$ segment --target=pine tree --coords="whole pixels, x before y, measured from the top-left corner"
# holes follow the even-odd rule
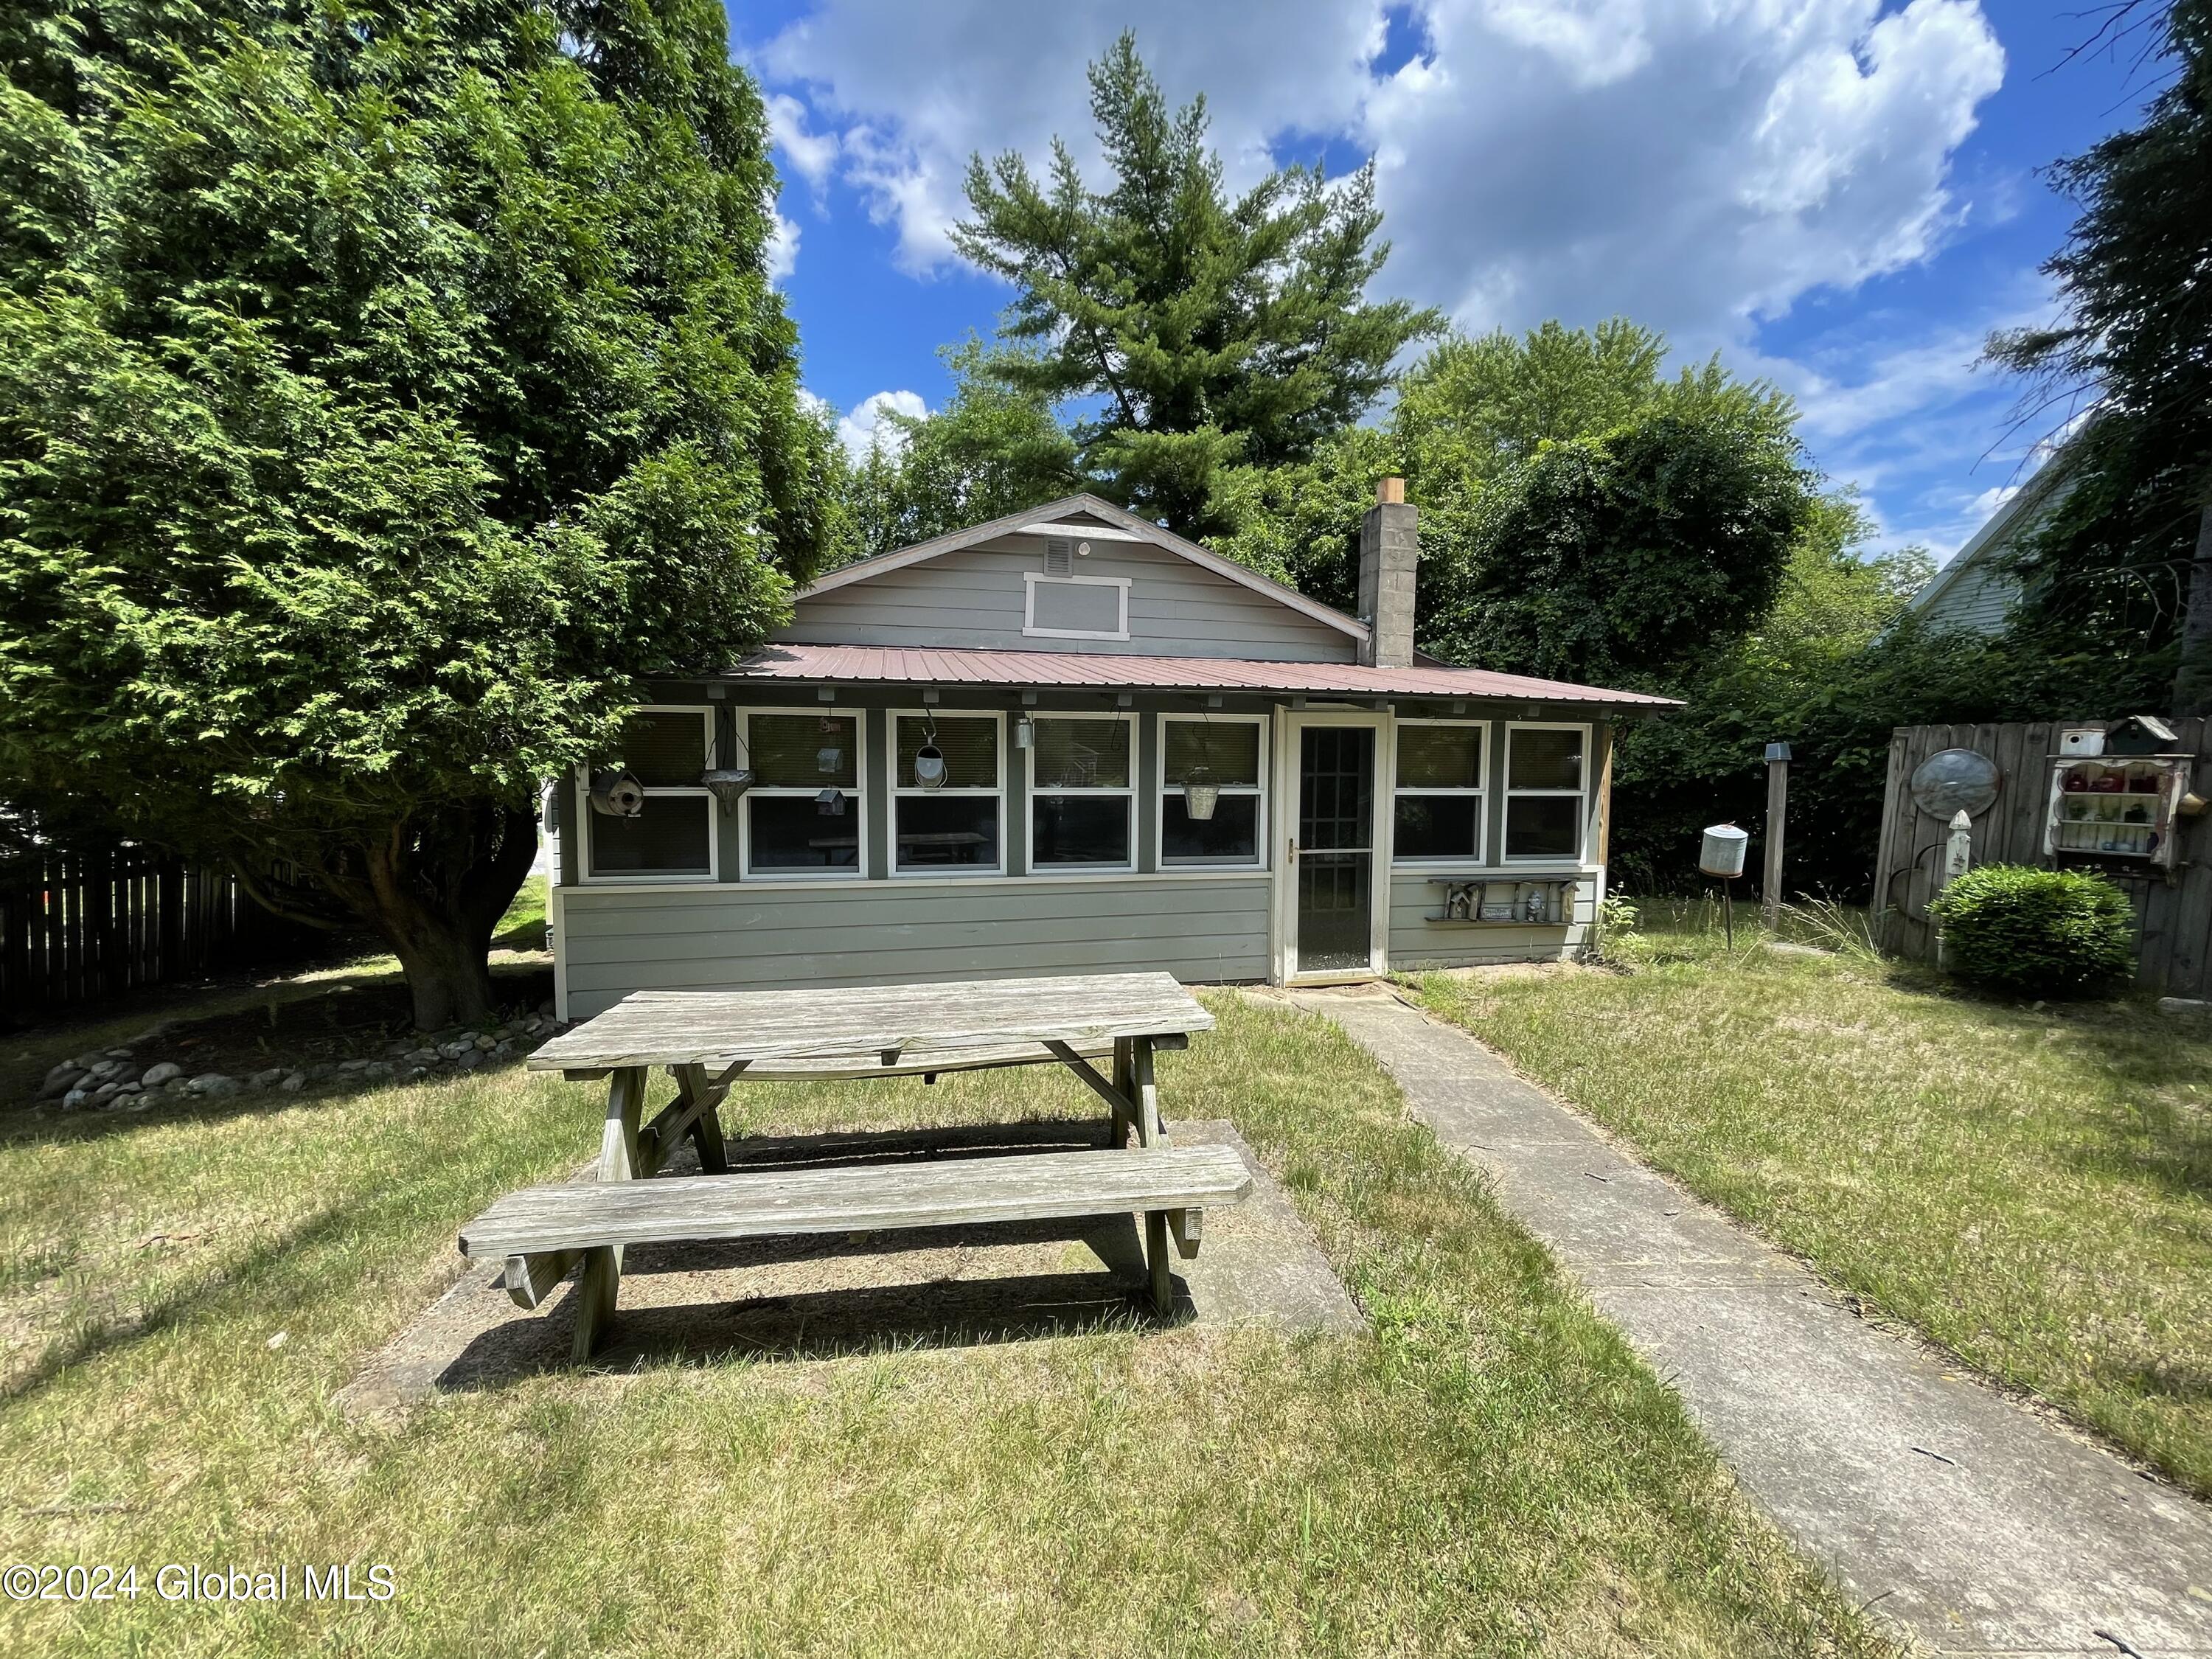
[[[1104,191],[1091,189],[1066,144],[1055,139],[1048,181],[1041,185],[1018,154],[971,160],[966,188],[972,215],[954,234],[963,252],[1018,288],[1003,331],[1009,342],[1032,349],[1000,367],[1007,384],[1048,402],[1096,404],[1073,428],[1079,469],[1103,492],[1188,536],[1208,535],[1231,527],[1220,493],[1225,469],[1297,463],[1365,412],[1390,383],[1392,361],[1406,343],[1437,331],[1441,319],[1402,301],[1366,302],[1364,288],[1385,260],[1371,166],[1338,185],[1304,166],[1276,171],[1232,202],[1225,192],[1202,97],[1173,111],[1126,33],[1090,73],[1091,109],[1113,180]]]

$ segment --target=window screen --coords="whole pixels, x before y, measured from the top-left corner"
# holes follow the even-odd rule
[[[647,787],[697,787],[706,766],[706,721],[700,713],[689,711],[635,713],[625,722],[623,741],[623,763]]]
[[[1117,582],[1047,579],[1030,583],[1030,612],[1028,630],[1099,635],[1126,635],[1125,608],[1127,589]]]

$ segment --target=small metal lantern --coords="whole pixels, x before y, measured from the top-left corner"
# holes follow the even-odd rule
[[[914,776],[917,786],[927,790],[941,789],[946,781],[947,768],[944,755],[933,740],[926,743],[916,751],[913,763]]]
[[[1187,815],[1189,819],[1199,822],[1211,821],[1214,816],[1219,795],[1219,787],[1211,781],[1210,769],[1201,765],[1193,768],[1185,777],[1183,786]]]
[[[1023,714],[1017,720],[1014,726],[1014,743],[1017,749],[1026,750],[1032,747],[1035,740],[1036,726],[1033,720],[1028,714]]]
[[[715,768],[703,772],[702,782],[726,809],[734,810],[738,800],[755,782],[755,773],[750,768]]]

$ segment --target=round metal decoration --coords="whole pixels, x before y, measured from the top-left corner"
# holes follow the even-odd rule
[[[1996,763],[1987,757],[1972,750],[1955,748],[1942,750],[1928,757],[1912,772],[1908,788],[1919,810],[1947,823],[1960,811],[1976,817],[1987,810],[1997,797],[2001,774]]]

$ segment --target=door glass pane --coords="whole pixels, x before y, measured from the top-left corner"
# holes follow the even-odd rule
[[[1126,796],[1078,796],[1047,795],[1034,799],[1031,859],[1035,865],[1097,865],[1125,866],[1130,862],[1130,799]]]
[[[705,718],[697,712],[637,713],[625,720],[623,740],[623,763],[647,787],[698,787],[705,765]]]
[[[1302,735],[1302,773],[1300,787],[1300,851],[1364,848],[1370,847],[1373,831],[1372,767],[1375,732],[1368,727],[1309,727]]]
[[[856,789],[859,786],[857,765],[857,717],[851,715],[813,715],[753,714],[748,720],[750,759],[758,786],[772,787]]]
[[[1202,764],[1210,769],[1210,781],[1218,786],[1257,786],[1260,782],[1260,727],[1251,723],[1171,720],[1164,724],[1164,783],[1170,787],[1179,787],[1194,768]]]
[[[1398,730],[1396,785],[1401,788],[1480,788],[1481,727],[1478,726],[1404,726]]]
[[[1161,860],[1167,864],[1228,863],[1253,864],[1258,861],[1259,799],[1255,795],[1223,795],[1218,799],[1212,817],[1203,822],[1189,817],[1184,797],[1178,794],[1165,797],[1163,801]]]
[[[1579,731],[1541,729],[1516,729],[1511,732],[1509,746],[1509,787],[1515,789],[1581,789],[1583,780],[1583,733]]]
[[[900,797],[896,801],[896,865],[901,870],[965,866],[995,867],[999,863],[997,797],[958,794]]]
[[[1130,779],[1129,721],[1116,719],[1079,720],[1048,718],[1036,720],[1033,753],[1036,787],[1040,790],[1067,788],[1121,788],[1128,787]]]
[[[860,814],[856,799],[842,796],[830,807],[810,797],[748,795],[745,804],[750,817],[750,860],[752,868],[763,870],[858,867]]]
[[[945,788],[995,788],[999,785],[996,719],[940,715],[935,719],[936,744],[948,763]],[[912,766],[915,755],[928,740],[930,722],[910,717],[900,717],[896,722],[898,732],[896,782],[902,787],[918,787]]]
[[[1508,857],[1554,856],[1571,859],[1579,854],[1582,802],[1578,796],[1531,796],[1508,799],[1506,811],[1506,854]]]
[[[1400,860],[1472,859],[1476,852],[1481,796],[1470,794],[1400,795],[1395,804],[1394,855]]]
[[[1310,727],[1302,732],[1297,876],[1297,968],[1302,973],[1365,969],[1372,965],[1370,928],[1373,901],[1372,793],[1375,732],[1369,727]]]
[[[640,816],[623,817],[593,812],[588,833],[592,874],[709,874],[709,841],[713,801],[706,796],[647,796]]]

